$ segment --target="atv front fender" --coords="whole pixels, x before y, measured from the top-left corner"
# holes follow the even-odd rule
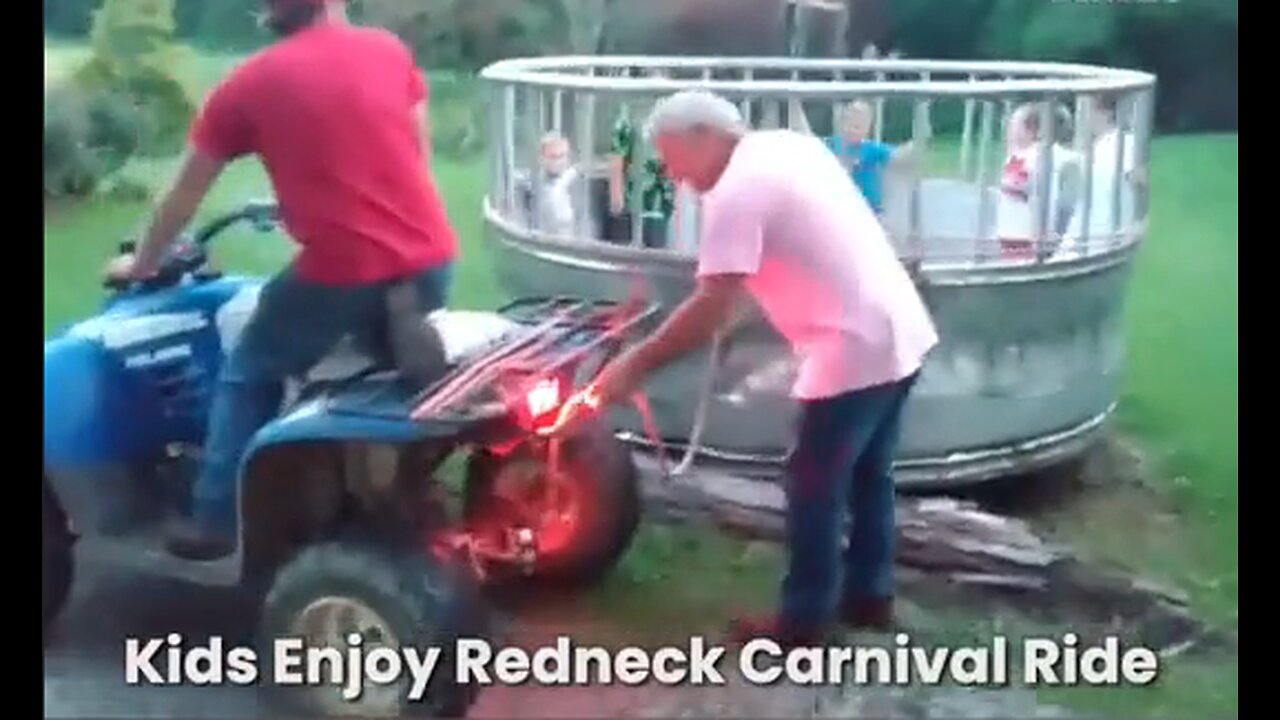
[[[154,403],[138,402],[145,395],[134,384],[118,361],[90,339],[67,336],[45,342],[44,365],[44,461],[51,472],[58,472],[81,469],[98,464],[123,462],[135,457],[156,445],[156,429],[164,427],[164,419],[156,415]]]

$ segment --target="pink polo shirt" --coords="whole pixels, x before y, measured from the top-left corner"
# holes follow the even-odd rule
[[[792,344],[801,362],[793,393],[797,398],[816,399],[901,379],[918,370],[939,339],[930,315],[875,215],[836,157],[815,137],[787,130],[753,131],[741,140],[721,178],[703,197],[703,232],[700,240],[698,275],[746,274],[748,288],[774,326]]]

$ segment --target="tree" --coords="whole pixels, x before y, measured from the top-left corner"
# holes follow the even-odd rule
[[[175,28],[173,0],[106,0],[95,13],[92,34],[92,58],[76,74],[75,83],[86,91],[118,93],[129,99],[145,122],[141,152],[148,154],[169,154],[180,148],[187,127],[195,111],[195,103],[182,74],[190,65],[188,51],[174,43]]]

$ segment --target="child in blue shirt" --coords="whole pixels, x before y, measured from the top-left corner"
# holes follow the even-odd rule
[[[883,211],[883,174],[893,155],[893,148],[889,144],[869,139],[858,140],[837,135],[826,138],[826,144],[850,172],[853,179],[875,212],[880,215]]]
[[[908,159],[914,150],[910,142],[898,147],[872,139],[874,112],[870,104],[859,100],[850,103],[842,108],[839,114],[836,134],[825,138],[825,143],[846,168],[873,210],[879,215],[883,214],[883,179],[886,169],[892,164]],[[798,120],[807,128],[807,121],[800,111]]]

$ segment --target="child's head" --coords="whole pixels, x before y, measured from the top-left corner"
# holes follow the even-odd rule
[[[560,133],[553,131],[545,134],[541,140],[540,151],[540,162],[544,171],[553,174],[558,174],[568,169],[570,149],[568,141]]]
[[[1070,145],[1074,136],[1074,120],[1070,111],[1064,104],[1056,103],[1054,109],[1054,142],[1063,145]]]
[[[1103,135],[1116,127],[1117,102],[1115,97],[1107,96],[1097,98],[1092,114],[1092,129],[1094,136]]]
[[[1031,103],[1025,103],[1015,107],[1009,117],[1007,129],[1007,141],[1010,149],[1017,150],[1031,147],[1040,137],[1040,116],[1037,106]]]
[[[870,136],[874,121],[874,113],[871,105],[861,100],[848,103],[841,110],[839,118],[839,128],[842,135],[845,139],[856,141],[864,140]]]

